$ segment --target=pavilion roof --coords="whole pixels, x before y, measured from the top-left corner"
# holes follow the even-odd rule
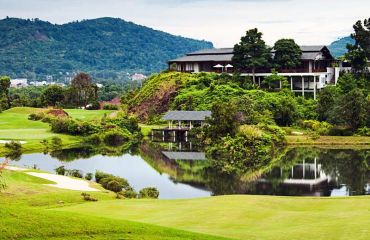
[[[168,111],[163,117],[164,120],[168,120],[169,121],[173,120],[178,121],[204,121],[206,118],[211,116],[211,111]]]

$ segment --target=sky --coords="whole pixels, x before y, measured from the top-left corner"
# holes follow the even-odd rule
[[[212,41],[216,47],[231,47],[238,42],[246,30],[256,27],[263,33],[264,40],[270,45],[280,38],[293,38],[299,45],[327,45],[340,37],[347,36],[352,32],[352,25],[358,20],[370,17],[370,0],[227,0],[97,0],[0,0],[0,18],[10,17],[29,18],[37,18],[60,24],[78,20],[105,17],[116,17],[142,25],[173,34],[198,39]]]

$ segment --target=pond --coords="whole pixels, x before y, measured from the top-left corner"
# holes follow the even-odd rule
[[[55,168],[64,165],[66,169],[77,169],[85,173],[93,173],[97,170],[113,174],[127,179],[134,189],[138,192],[141,188],[154,186],[159,190],[161,199],[194,198],[228,194],[245,194],[293,196],[339,196],[362,195],[370,194],[370,150],[334,149],[307,147],[294,148],[285,150],[283,157],[265,168],[255,172],[252,178],[245,179],[235,174],[226,174],[215,170],[206,158],[206,154],[189,142],[160,143],[152,142],[143,142],[138,146],[116,156],[103,155],[90,148],[65,149],[45,154],[41,153],[25,154],[21,156],[19,160],[10,162],[12,165],[35,168],[55,173]]]

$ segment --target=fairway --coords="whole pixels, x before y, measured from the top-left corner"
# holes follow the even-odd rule
[[[88,214],[115,219],[124,219],[191,231],[241,239],[317,239],[370,239],[370,197],[330,198],[287,197],[235,195],[233,196],[224,196],[187,200],[141,200],[107,201],[63,208],[58,210]]]
[[[88,215],[54,211],[52,209],[70,205],[83,203],[80,191],[74,191],[59,189],[42,185],[51,183],[49,181],[28,175],[21,172],[5,171],[4,177],[8,187],[4,192],[0,192],[0,213],[1,217],[0,226],[1,232],[0,239],[135,239],[139,240],[143,239],[192,240],[215,240],[224,238],[190,232],[124,220],[119,220],[101,217],[92,217]],[[101,201],[116,198],[112,192],[103,192],[90,193]],[[93,183],[94,187],[98,185]]]
[[[31,151],[44,148],[40,141],[44,139],[49,139],[55,136],[61,137],[64,146],[78,143],[80,139],[79,137],[61,134],[51,133],[49,124],[38,121],[34,121],[28,120],[29,114],[44,110],[46,109],[41,109],[25,107],[16,107],[0,113],[0,140],[6,140],[27,141],[24,145],[24,152]],[[97,120],[107,114],[114,112],[110,110],[93,110],[71,109],[66,110],[71,117],[74,118],[86,121]]]
[[[74,109],[64,109],[71,117],[77,119],[87,121],[93,120],[97,120],[101,119],[104,115],[108,115],[113,112],[115,111],[111,110],[92,110]]]

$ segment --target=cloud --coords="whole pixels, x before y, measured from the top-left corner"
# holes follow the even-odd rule
[[[347,0],[242,0],[124,0],[53,0],[0,0],[0,19],[9,16],[27,18],[38,18],[55,23],[64,23],[76,20],[104,17],[117,17],[143,25],[174,34],[193,38],[210,40],[218,47],[226,47],[233,46],[248,29],[256,27],[264,33],[263,37],[270,45],[280,38],[293,38],[300,44],[327,44],[341,36],[348,35],[352,30],[352,25],[359,19],[369,18],[370,0],[352,0],[350,5]]]

